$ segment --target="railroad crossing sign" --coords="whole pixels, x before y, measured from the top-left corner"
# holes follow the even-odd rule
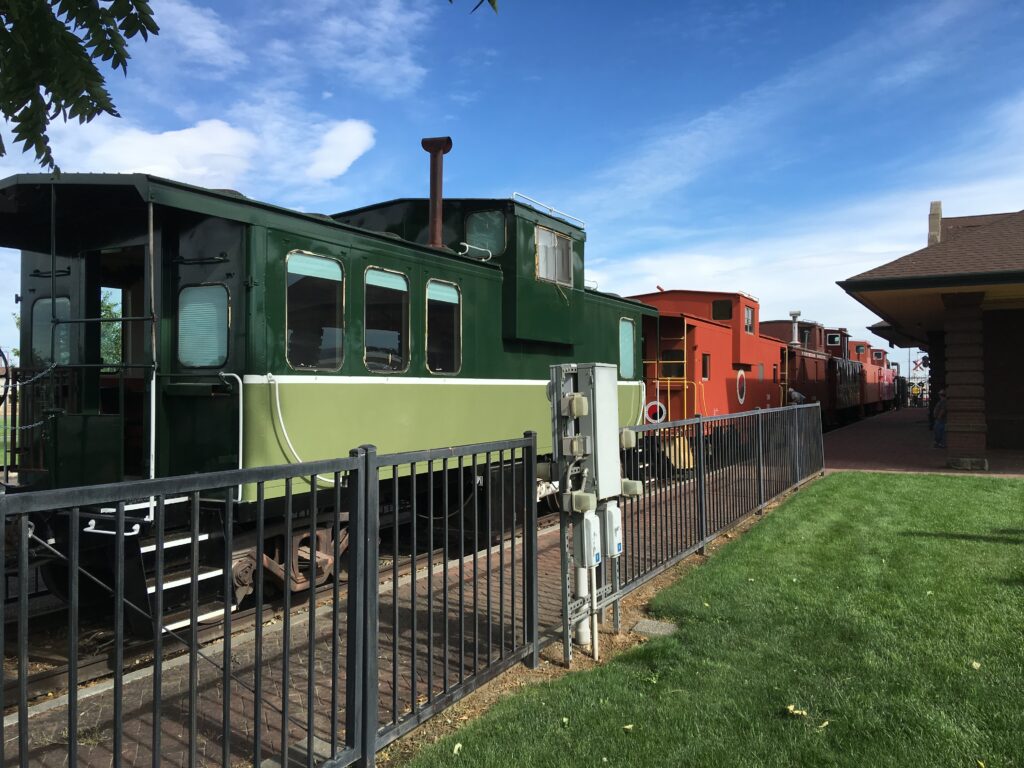
[[[913,371],[923,371],[924,358],[913,361]]]

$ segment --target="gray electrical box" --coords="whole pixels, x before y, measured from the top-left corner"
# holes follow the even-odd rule
[[[592,451],[583,461],[584,467],[595,481],[594,491],[599,500],[617,498],[621,493],[621,475],[619,449],[618,383],[617,366],[603,363],[579,364],[577,380],[578,391],[589,400],[590,418],[580,418],[580,433],[591,440]]]

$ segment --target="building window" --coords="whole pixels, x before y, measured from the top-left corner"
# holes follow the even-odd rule
[[[371,268],[366,271],[365,286],[365,350],[364,361],[368,370],[375,372],[394,372],[407,370],[409,351],[408,339],[409,305],[408,280],[403,274]]]
[[[572,251],[570,238],[539,226],[535,230],[536,258],[536,273],[538,279],[572,287]]]
[[[861,344],[857,344],[855,348],[857,355],[864,354],[866,350],[866,346]]]
[[[702,353],[702,380],[709,380],[711,376],[711,355],[708,353]]]
[[[484,211],[468,214],[466,222],[466,243],[474,248],[488,250],[494,257],[504,252],[506,245],[506,226],[504,213],[500,211]],[[481,255],[470,252],[470,255]]]
[[[828,334],[826,342],[828,346],[837,346],[841,344],[840,334]]]
[[[725,300],[716,300],[712,302],[712,320],[732,320],[732,301],[727,299]]]
[[[747,334],[754,334],[754,311],[753,307],[744,307],[744,329]]]
[[[461,295],[458,287],[450,283],[431,280],[427,284],[426,296],[427,302],[426,361],[428,370],[433,373],[455,374],[461,369]]]
[[[619,374],[621,378],[628,379],[634,378],[636,371],[635,358],[636,354],[635,335],[635,325],[633,320],[621,317],[619,325]]]
[[[54,300],[47,298],[38,299],[33,305],[31,334],[32,354],[38,363],[53,363],[65,365],[70,363],[70,324],[58,324],[55,330],[52,321],[55,314],[57,321],[70,319],[70,299],[66,297],[59,297]],[[56,349],[55,355],[53,349],[54,341]]]
[[[765,372],[763,363],[758,363],[758,380],[762,382],[764,381],[764,374]]]
[[[884,351],[880,350],[873,350],[872,353],[873,359],[879,361],[883,360],[884,356]]]
[[[223,284],[183,287],[179,294],[178,335],[178,362],[187,367],[220,367],[226,362],[228,351],[228,290]]]
[[[340,263],[333,259],[300,252],[291,252],[287,258],[287,338],[286,359],[293,368],[328,370],[340,370],[343,358],[343,271]]]

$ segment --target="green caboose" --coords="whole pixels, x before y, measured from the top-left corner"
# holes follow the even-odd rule
[[[19,430],[11,450],[18,481],[7,490],[39,489],[303,461],[344,455],[354,446],[371,442],[385,452],[470,443],[538,432],[541,454],[550,449],[550,421],[546,390],[549,365],[574,361],[618,364],[622,423],[639,423],[643,404],[639,334],[642,319],[653,308],[584,287],[584,231],[568,219],[519,199],[444,200],[443,246],[427,246],[428,200],[400,200],[326,217],[255,202],[231,191],[205,189],[144,175],[16,175],[0,183],[0,245],[21,250],[21,368],[17,370]],[[103,295],[120,295],[120,311],[103,316]]]

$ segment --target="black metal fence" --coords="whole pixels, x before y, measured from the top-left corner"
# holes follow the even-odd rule
[[[369,446],[338,460],[62,490],[0,496],[0,519],[6,536],[0,563],[13,599],[0,638],[6,656],[0,675],[0,707],[4,712],[0,762],[12,765],[344,765],[372,763],[377,750],[521,660],[536,666],[539,649],[562,625],[558,529],[538,530],[536,440],[529,435],[517,440],[382,456]],[[624,475],[642,481],[642,496],[622,501],[625,554],[617,560],[619,582],[627,592],[822,469],[820,411],[814,405],[637,427],[638,445],[623,454]],[[45,603],[32,599],[32,573],[40,573],[49,590]]]
[[[11,649],[0,672],[0,708],[5,709],[0,762],[15,765],[190,765],[340,765],[371,763],[376,750],[521,659],[537,664],[537,542],[535,437],[516,440],[387,456],[365,446],[346,459],[165,479],[0,496],[0,518],[6,535],[0,566],[14,600],[0,636],[0,647]],[[31,585],[40,572],[49,588],[45,604],[32,600]]]
[[[642,482],[642,494],[622,501],[624,555],[615,561],[621,592],[627,592],[693,552],[703,550],[707,543],[784,493],[825,469],[819,404],[813,404],[654,424],[635,427],[637,447],[623,455],[623,476]]]
[[[385,745],[443,709],[495,675],[524,659],[534,668],[538,662],[538,588],[536,462],[533,438],[385,456],[368,455],[370,505],[399,520],[381,539],[382,579],[378,594],[379,732],[377,746]]]

